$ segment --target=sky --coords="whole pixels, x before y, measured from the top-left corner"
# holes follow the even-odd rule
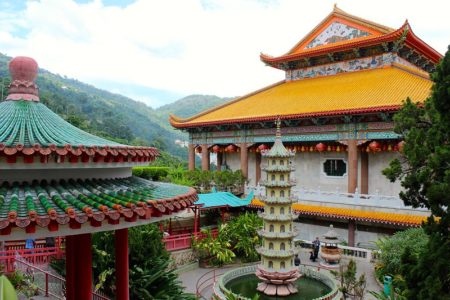
[[[414,33],[443,55],[450,43],[450,23],[448,19],[450,1],[445,0],[293,0],[70,0],[0,0],[0,52],[11,56],[26,55],[36,59],[40,67],[146,103],[154,108],[174,101],[191,94],[207,94],[228,97],[243,95],[283,79],[284,72],[266,66],[259,59],[260,52],[275,56],[284,54],[331,12],[335,3],[346,12],[394,28],[399,28],[407,18]]]

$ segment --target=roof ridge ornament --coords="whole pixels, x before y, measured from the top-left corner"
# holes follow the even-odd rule
[[[23,56],[17,56],[10,61],[9,66],[9,70],[12,81],[8,87],[8,94],[5,100],[21,100],[39,102],[39,92],[38,87],[35,82],[38,72],[38,65],[36,61],[32,58]]]

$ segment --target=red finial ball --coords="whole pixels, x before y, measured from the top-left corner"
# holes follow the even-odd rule
[[[21,56],[19,56],[12,59],[9,64],[9,69],[13,82],[14,80],[34,82],[37,76],[38,70],[38,64],[33,58]]]
[[[316,148],[317,151],[321,152],[325,151],[327,147],[326,146],[326,145],[322,143],[318,143],[315,148]]]

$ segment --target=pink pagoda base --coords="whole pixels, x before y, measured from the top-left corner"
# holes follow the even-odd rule
[[[258,266],[256,272],[256,276],[264,282],[258,284],[257,290],[267,295],[272,296],[287,296],[298,292],[297,288],[296,288],[294,283],[301,275],[298,269],[294,269],[290,271],[284,272],[272,272],[264,270],[261,266]]]

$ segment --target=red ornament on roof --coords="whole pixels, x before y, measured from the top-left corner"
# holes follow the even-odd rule
[[[9,64],[9,71],[13,80],[9,86],[9,91],[6,100],[18,100],[39,101],[38,88],[35,82],[38,72],[38,64],[33,58],[21,56],[18,56],[11,60]]]
[[[380,151],[381,151],[381,147],[380,143],[376,142],[378,141],[374,141],[370,143],[369,146],[370,150],[375,152]]]
[[[212,151],[215,153],[218,153],[220,150],[220,146],[216,145],[212,147]]]

